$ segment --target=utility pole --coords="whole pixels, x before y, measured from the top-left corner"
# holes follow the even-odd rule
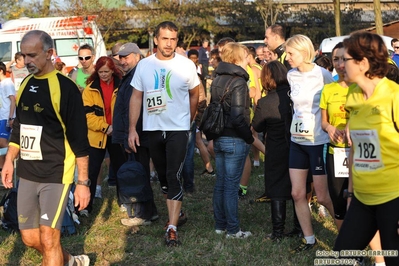
[[[341,36],[341,15],[340,4],[340,0],[333,0],[334,8],[335,27],[336,29],[336,36]]]
[[[380,0],[374,0],[375,20],[376,29],[376,33],[382,35],[384,34],[383,30],[382,17],[381,11]]]

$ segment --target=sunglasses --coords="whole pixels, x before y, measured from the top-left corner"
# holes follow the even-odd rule
[[[92,57],[93,56],[86,56],[84,57],[78,56],[78,59],[81,61],[85,60],[86,61],[90,60]]]

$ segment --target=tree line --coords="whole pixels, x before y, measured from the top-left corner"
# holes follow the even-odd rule
[[[135,42],[142,47],[148,47],[149,34],[159,22],[166,20],[174,21],[180,27],[179,38],[190,46],[198,46],[204,38],[210,39],[216,42],[221,38],[227,36],[231,37],[238,41],[264,39],[265,27],[278,22],[287,28],[287,37],[296,34],[304,34],[310,37],[315,43],[319,43],[326,37],[336,36],[337,27],[340,27],[340,34],[345,35],[356,30],[371,27],[370,22],[361,21],[365,11],[357,10],[339,11],[338,24],[335,18],[334,10],[326,5],[310,6],[294,13],[290,12],[283,4],[283,1],[263,0],[248,1],[242,0],[149,0],[145,1],[131,0],[129,4],[118,8],[109,8],[107,3],[113,0],[64,0],[61,4],[56,1],[48,0],[28,2],[22,0],[4,1],[0,16],[4,21],[24,16],[31,17],[60,16],[77,16],[98,15],[96,21],[102,32],[108,49],[117,41],[126,42]],[[399,19],[399,12],[382,13],[383,23]]]

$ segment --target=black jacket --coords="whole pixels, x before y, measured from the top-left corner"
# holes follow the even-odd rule
[[[221,99],[228,83],[232,78],[237,77],[230,85],[230,89],[224,100],[223,107],[225,122],[225,126],[221,136],[241,137],[247,144],[252,144],[254,140],[250,128],[250,104],[249,91],[247,83],[249,76],[243,68],[234,64],[224,62],[220,62],[216,70],[216,77],[213,81],[210,88],[211,94],[211,102],[218,101]]]
[[[120,84],[116,101],[114,109],[113,120],[113,125],[112,142],[123,145],[125,149],[130,149],[128,145],[129,123],[129,108],[130,100],[133,90],[132,86],[130,84],[135,72],[136,66],[127,73],[123,77]],[[137,132],[140,138],[140,142],[141,146],[145,147],[149,146],[147,134],[142,132],[142,107],[141,111],[136,127]]]
[[[269,91],[266,97],[261,98],[258,102],[252,124],[253,128],[258,132],[263,132],[266,137],[266,148],[264,168],[266,194],[273,200],[285,200],[291,198],[291,183],[289,173],[289,152],[291,140],[290,128],[292,119],[291,102],[289,95],[290,86],[286,85],[280,85],[274,90]]]
[[[292,69],[291,65],[290,65],[286,59],[286,53],[284,49],[283,44],[282,44],[276,48],[275,51],[275,52],[278,56],[277,60],[284,65],[287,69],[288,70]]]

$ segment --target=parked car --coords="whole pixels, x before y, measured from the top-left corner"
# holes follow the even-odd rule
[[[253,46],[256,50],[257,48],[257,47],[261,46],[265,46],[265,44],[263,40],[252,40],[248,41],[244,41],[238,42],[245,45],[246,46]]]
[[[331,37],[324,39],[321,43],[318,51],[318,55],[316,56],[326,55],[330,57],[331,59],[331,53],[336,44],[343,41],[344,39],[349,37],[349,35],[344,35],[346,36]],[[380,36],[382,37],[384,42],[388,49],[388,51],[390,55],[393,53],[393,49],[391,45],[391,41],[393,38],[386,36]]]

